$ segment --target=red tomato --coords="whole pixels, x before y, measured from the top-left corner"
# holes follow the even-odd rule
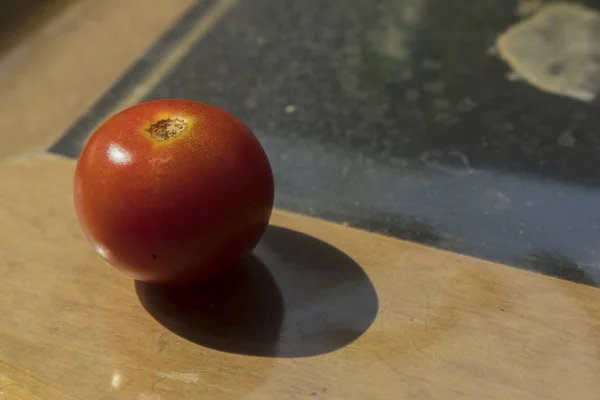
[[[251,130],[235,117],[216,107],[197,102],[181,100],[159,100],[136,105],[114,115],[100,126],[88,140],[77,163],[74,185],[74,199],[76,212],[85,234],[97,252],[111,264],[134,279],[149,282],[180,284],[197,282],[209,278],[235,265],[256,246],[268,226],[274,199],[274,186],[272,170],[266,154]]]

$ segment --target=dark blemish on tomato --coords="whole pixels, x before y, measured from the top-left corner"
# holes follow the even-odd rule
[[[158,121],[145,130],[150,134],[151,138],[160,141],[165,141],[182,135],[188,130],[188,125],[186,121],[180,118],[171,119],[169,118]]]
[[[152,256],[152,258],[156,260],[157,259],[157,255],[155,254],[150,255]]]

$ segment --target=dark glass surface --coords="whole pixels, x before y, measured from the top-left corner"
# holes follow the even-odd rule
[[[515,2],[456,0],[328,0],[243,0],[143,99],[182,98],[210,103],[228,110],[246,122],[260,138],[272,161],[277,183],[277,206],[283,208],[442,248],[513,265],[588,284],[600,284],[600,189],[600,144],[598,102],[587,103],[542,92],[524,83],[507,80],[508,66],[488,51],[494,44],[496,36],[518,20],[514,13]],[[72,155],[76,152],[65,143],[53,149]],[[77,124],[66,137],[85,134]]]

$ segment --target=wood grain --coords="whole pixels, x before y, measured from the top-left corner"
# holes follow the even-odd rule
[[[490,399],[596,399],[600,384],[596,376],[600,371],[600,291],[589,287],[279,211],[274,214],[272,224],[309,235],[341,251],[361,266],[377,293],[379,310],[372,325],[355,341],[330,352],[304,357],[252,356],[205,347],[186,340],[159,324],[141,304],[132,282],[102,261],[81,235],[72,206],[73,161],[46,155],[0,163],[0,277],[0,390],[7,399],[147,400],[226,399]],[[342,276],[318,299],[307,295],[306,301],[327,303],[345,283]],[[318,262],[318,254],[312,252],[304,258]]]
[[[61,136],[70,125],[93,104],[110,85],[145,52],[166,29],[192,5],[195,0],[102,0],[82,0],[76,1],[56,0],[30,12],[48,15],[47,19],[22,15],[11,15],[12,19],[30,18],[35,21],[36,29],[27,28],[28,35],[6,32],[2,36],[18,35],[11,41],[11,50],[0,55],[0,131],[12,134],[3,134],[0,149],[0,159],[24,152],[36,151],[46,147]],[[52,7],[60,8],[54,13]]]
[[[53,20],[62,13],[64,9],[78,0],[20,0],[18,1],[5,2],[0,18],[0,54],[5,52],[27,40],[30,37],[35,35],[39,27]]]
[[[197,303],[155,304],[161,297],[144,298],[132,281],[117,272],[96,255],[80,232],[72,206],[73,161],[49,155],[10,159],[0,165],[0,399],[46,400],[297,399],[596,399],[600,384],[596,376],[600,370],[600,290],[280,211],[274,213],[272,224],[319,240],[345,257],[325,257],[300,236],[281,236],[290,243],[264,260],[272,271],[284,271],[298,265],[317,274],[329,264],[343,263],[353,274],[325,275],[324,289],[315,293],[296,281],[274,289],[267,274],[253,274],[251,286],[236,286],[261,299],[247,298],[248,308],[243,296],[222,314],[224,322],[253,316],[257,306],[283,313],[285,333],[259,328],[274,321],[243,322],[248,326],[218,343],[199,344],[203,335],[223,332],[212,326],[175,318],[185,314],[198,318]],[[192,0],[161,1],[157,0],[80,0],[60,13],[0,60],[0,128],[9,133],[19,125],[19,135],[3,135],[0,158],[41,148],[57,138],[191,4]],[[292,337],[306,347],[320,338],[296,327],[301,336],[290,336],[290,320],[306,327],[322,326],[314,318],[323,318],[328,350],[295,357],[283,356],[284,339]],[[368,329],[328,331],[331,321],[349,321],[374,300],[361,291],[347,292],[361,278],[373,287],[377,303]],[[267,335],[267,344],[276,344],[272,352],[243,352],[245,336]],[[300,302],[269,305],[269,301],[289,300],[289,290],[301,291]],[[355,314],[346,315],[347,308],[334,309],[341,297]],[[320,306],[328,313],[315,316],[311,311]],[[351,337],[350,342],[334,342],[337,336]],[[273,296],[265,296],[264,288],[271,288]],[[165,327],[170,320],[184,324]]]

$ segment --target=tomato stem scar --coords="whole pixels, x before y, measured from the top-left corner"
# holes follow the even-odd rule
[[[167,119],[163,119],[153,124],[145,130],[150,134],[151,138],[157,141],[164,141],[169,140],[182,135],[187,131],[188,127],[188,123],[184,120],[180,118],[176,118],[172,119],[168,118]]]

